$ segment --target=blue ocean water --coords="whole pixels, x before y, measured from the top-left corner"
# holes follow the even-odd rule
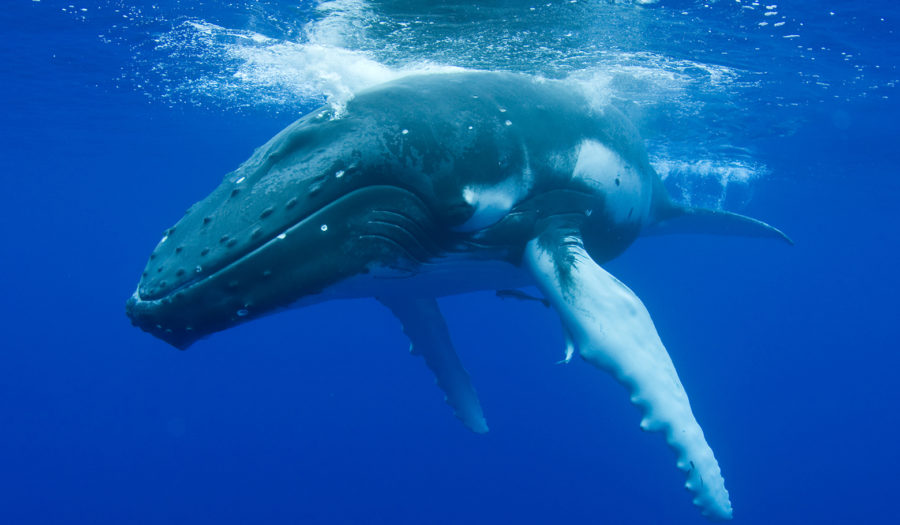
[[[327,99],[338,104],[360,89],[401,75],[458,68],[517,71],[575,82],[625,110],[646,138],[651,159],[675,198],[736,211],[773,223],[797,241],[793,248],[757,239],[680,236],[641,239],[607,268],[642,297],[675,363],[726,479],[738,523],[896,523],[898,478],[897,292],[900,113],[900,9],[895,2],[626,1],[412,1],[261,2],[11,0],[2,11],[0,145],[4,189],[0,254],[4,339],[0,359],[0,521],[7,523],[702,523],[661,436],[638,430],[639,416],[621,386],[581,361],[559,366],[564,341],[556,316],[535,302],[502,301],[489,292],[449,297],[441,302],[456,344],[482,400],[492,432],[474,436],[455,420],[389,312],[372,300],[337,302],[271,316],[211,337],[182,353],[130,326],[123,307],[159,234],[274,133]]]

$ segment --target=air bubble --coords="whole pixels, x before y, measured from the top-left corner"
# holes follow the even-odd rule
[[[203,269],[202,266],[198,265],[194,268],[195,273],[202,273]]]
[[[404,129],[400,132],[404,135],[406,135],[410,132],[409,131],[408,129]]]
[[[250,312],[246,309],[241,309],[236,312],[236,313],[238,317],[243,317],[248,315],[249,313]]]
[[[329,229],[328,228],[327,224],[322,224],[320,228],[321,230],[321,231],[325,232]]]
[[[344,176],[345,172],[344,170],[340,170],[335,173],[335,178],[340,178]]]
[[[286,238],[286,234],[284,233],[281,234],[276,237],[281,240],[284,240]]]

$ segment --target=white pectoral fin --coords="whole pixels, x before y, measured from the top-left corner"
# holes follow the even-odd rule
[[[642,412],[641,426],[644,430],[661,431],[677,455],[677,465],[687,476],[686,486],[694,495],[694,504],[701,508],[703,514],[712,519],[731,519],[732,508],[717,461],[692,413],[688,399],[670,358],[657,333],[647,310],[631,290],[595,263],[586,252],[579,236],[574,232],[545,235],[528,243],[524,259],[543,293],[553,304],[584,359],[597,367],[610,373],[628,389],[632,401]]]
[[[448,328],[435,299],[431,298],[413,298],[383,297],[378,300],[390,309],[402,324],[404,332],[410,340],[410,352],[422,356],[427,366],[435,374],[436,384],[444,391],[447,404],[454,410],[454,414],[472,431],[478,433],[486,433],[488,429],[479,400],[472,385],[470,378],[458,357],[452,344]]]

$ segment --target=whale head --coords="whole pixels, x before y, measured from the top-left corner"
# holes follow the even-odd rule
[[[336,118],[328,107],[295,122],[259,149],[207,197],[190,208],[183,218],[167,231],[150,256],[136,290],[127,303],[126,312],[135,325],[182,350],[207,335],[288,306],[322,300],[328,288],[353,276],[368,274],[373,268],[389,266],[423,244],[431,222],[429,208],[412,192],[378,179],[378,173],[389,171],[365,169],[365,133],[360,133],[361,122]]]

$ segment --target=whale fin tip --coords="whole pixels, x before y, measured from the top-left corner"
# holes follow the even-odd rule
[[[410,354],[423,357],[427,367],[434,373],[435,382],[445,395],[443,400],[453,409],[454,415],[468,428],[479,435],[489,431],[480,403],[469,376],[458,357],[452,344],[448,328],[435,299],[431,298],[378,297],[379,301],[390,309],[401,324],[405,333],[410,341]]]
[[[728,235],[779,239],[791,245],[795,244],[791,238],[780,230],[762,221],[743,215],[731,212],[706,208],[695,208],[671,205],[660,215],[657,221],[644,228],[642,235],[697,234]]]

